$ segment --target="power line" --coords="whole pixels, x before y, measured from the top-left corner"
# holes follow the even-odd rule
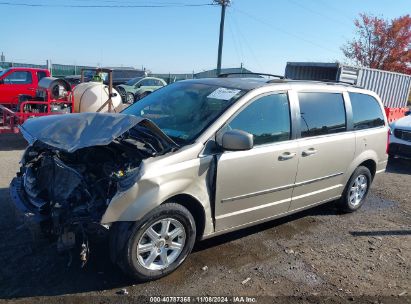
[[[237,43],[237,38],[234,33],[233,29],[231,25],[231,22],[227,22],[230,32],[234,45],[235,50],[237,54],[237,59],[238,57],[239,62],[244,62],[244,57],[242,49],[240,49],[241,46],[239,40]]]
[[[334,22],[334,24],[338,24],[346,28],[347,26],[351,27],[353,25],[346,22],[344,22],[341,20],[334,18],[331,16],[327,14],[324,14],[310,7],[308,7],[294,0],[290,0],[291,3],[305,10],[311,12],[309,13],[315,14],[324,18],[326,18]]]
[[[331,49],[315,42],[308,39],[304,37],[285,30],[266,21],[262,19],[256,17],[250,14],[249,13],[233,7],[232,9],[237,11],[260,23],[265,25],[271,28],[271,29],[275,29],[287,35],[291,36],[300,40],[300,41],[304,41],[313,45],[319,48],[326,50],[330,52],[337,53],[336,50]]]
[[[135,5],[133,4],[123,4],[109,5],[111,4],[103,5],[98,4],[94,5],[88,4],[83,5],[63,4],[55,4],[33,3],[20,3],[4,2],[0,2],[0,5],[9,6],[14,6],[37,7],[53,7],[76,8],[156,8],[179,7],[199,7],[210,6],[214,6],[217,4],[211,3],[194,4],[186,3],[169,3],[147,4],[144,5],[140,4]]]
[[[263,70],[263,68],[261,64],[251,46],[251,45],[246,37],[242,32],[239,25],[238,26],[237,20],[234,14],[231,14],[232,20],[236,30],[239,35],[239,41],[243,40],[244,44],[248,49],[249,53],[250,53],[254,60],[254,61],[260,70]]]
[[[330,5],[329,1],[318,0],[316,0],[321,2],[323,6],[328,7],[329,11],[330,9],[335,15],[335,12],[338,12],[338,15],[343,17],[346,19],[352,24],[354,19],[352,16],[350,16],[345,12],[340,9],[342,8],[338,8],[332,5]]]

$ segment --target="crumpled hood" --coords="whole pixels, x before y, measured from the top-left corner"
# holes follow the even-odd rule
[[[392,124],[393,127],[396,128],[402,128],[411,130],[411,115],[409,116],[404,117],[400,119],[399,119]]]
[[[70,153],[82,148],[93,146],[110,144],[114,139],[120,136],[135,126],[140,123],[151,130],[157,135],[170,143],[176,144],[153,123],[149,120],[126,114],[112,113],[78,113],[74,114],[53,115],[29,119],[19,128],[30,145],[37,141]]]

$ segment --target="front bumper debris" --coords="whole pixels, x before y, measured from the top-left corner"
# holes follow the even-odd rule
[[[23,185],[23,178],[20,176],[13,178],[9,189],[11,198],[14,203],[16,207],[25,218],[37,222],[41,222],[46,220],[50,217],[47,215],[41,214],[41,210],[33,205],[27,200]]]

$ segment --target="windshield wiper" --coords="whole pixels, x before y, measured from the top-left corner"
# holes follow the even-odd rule
[[[145,118],[137,125],[140,125],[148,129],[165,141],[176,148],[180,148],[180,145],[179,145],[172,139],[166,134],[151,120],[147,118]]]

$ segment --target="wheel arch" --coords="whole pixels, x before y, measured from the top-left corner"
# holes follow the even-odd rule
[[[162,205],[171,202],[181,205],[186,208],[190,212],[193,217],[195,221],[196,227],[196,236],[197,240],[201,239],[204,233],[206,221],[206,216],[204,208],[200,201],[191,195],[183,193],[182,194],[178,194],[171,197],[162,203]]]
[[[370,173],[371,173],[372,179],[374,179],[376,171],[376,166],[377,166],[376,162],[372,159],[368,159],[359,164],[359,166],[363,166],[369,169]]]
[[[190,194],[182,193],[170,197],[156,207],[172,202],[180,205],[185,207],[190,212],[194,219],[196,226],[196,240],[200,240],[204,234],[206,222],[206,213],[204,208],[200,201]],[[109,237],[110,249],[110,257],[113,262],[116,262],[120,251],[125,245],[129,236],[132,232],[133,228],[137,221],[117,221],[112,223],[111,224]]]
[[[374,151],[368,150],[369,151],[364,151],[362,154],[358,155],[350,165],[347,171],[347,173],[345,179],[345,183],[347,183],[351,176],[354,172],[359,166],[363,166],[369,169],[371,174],[372,178],[373,179],[376,173],[376,170],[378,161],[378,157],[376,153]]]

